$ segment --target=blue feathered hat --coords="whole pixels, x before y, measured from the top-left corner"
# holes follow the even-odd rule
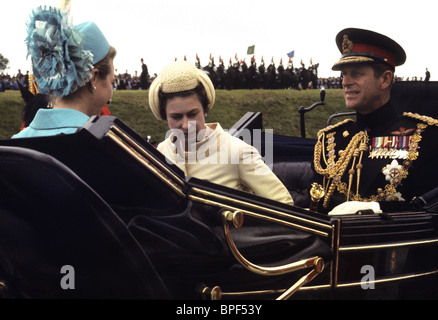
[[[67,13],[56,8],[43,6],[33,10],[27,28],[27,37],[25,41],[28,48],[28,56],[31,56],[34,77],[38,83],[39,91],[44,94],[51,94],[57,97],[62,97],[74,92],[90,81],[94,64],[102,60],[109,53],[110,45],[98,27],[94,22],[88,22],[73,26]]]

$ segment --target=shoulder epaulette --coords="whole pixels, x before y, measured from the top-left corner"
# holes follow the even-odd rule
[[[438,126],[438,120],[433,118],[429,116],[422,115],[416,114],[409,112],[404,112],[403,115],[404,116],[418,120],[422,121],[430,125]]]
[[[331,125],[323,129],[318,132],[318,136],[319,136],[324,133],[327,132],[331,131],[349,123],[353,122],[353,120],[351,119],[347,119],[333,125]]]

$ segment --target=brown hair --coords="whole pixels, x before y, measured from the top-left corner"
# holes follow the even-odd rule
[[[395,68],[392,67],[386,64],[380,63],[376,63],[371,65],[374,71],[374,74],[375,78],[378,78],[383,75],[383,73],[387,71],[391,71],[392,73],[392,77],[391,86],[394,81],[394,76]]]
[[[113,67],[112,63],[117,53],[116,49],[114,47],[110,47],[110,49],[107,55],[100,61],[95,64],[94,67],[95,68],[99,70],[99,75],[98,73],[99,78],[104,79],[107,77]]]
[[[160,89],[158,94],[159,96],[159,105],[161,118],[165,120],[167,119],[166,113],[166,109],[167,101],[174,98],[179,97],[186,97],[190,96],[195,95],[197,96],[203,108],[205,115],[209,109],[208,107],[210,103],[204,87],[200,82],[195,88],[191,90],[172,93],[165,93]]]
[[[115,48],[111,46],[109,51],[107,55],[100,61],[95,64],[93,68],[98,69],[98,72],[97,76],[101,79],[105,79],[110,73],[113,67],[113,61],[117,53],[116,49]],[[68,95],[63,97],[64,100],[74,100],[84,92],[90,90],[90,81],[83,86],[74,92],[69,94]]]

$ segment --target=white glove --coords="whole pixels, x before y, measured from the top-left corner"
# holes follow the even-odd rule
[[[380,204],[376,202],[366,202],[352,201],[348,201],[350,202],[345,202],[339,205],[329,212],[329,215],[353,214],[354,214],[358,212],[358,211],[365,210],[371,210],[375,213],[382,213],[381,209],[380,208]]]

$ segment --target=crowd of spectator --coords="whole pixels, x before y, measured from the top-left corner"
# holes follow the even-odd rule
[[[20,69],[19,69],[16,75],[11,76],[6,74],[0,74],[0,92],[2,92],[6,90],[19,90],[18,82],[19,83],[24,87],[27,88],[29,85],[29,72],[22,74]]]
[[[342,82],[341,77],[336,77],[322,78],[318,77],[318,64],[311,64],[307,69],[301,61],[301,68],[294,68],[293,64],[290,59],[285,67],[281,60],[277,68],[273,60],[266,68],[263,59],[258,65],[253,57],[248,65],[245,60],[238,60],[237,56],[234,62],[231,60],[226,68],[222,59],[219,59],[219,65],[215,64],[214,58],[210,57],[208,65],[202,67],[198,57],[195,63],[197,67],[203,69],[210,77],[216,89],[224,89],[228,90],[237,89],[295,89],[299,90],[312,89],[319,89],[323,87],[327,89],[337,89],[342,87]],[[133,75],[128,72],[120,73],[116,70],[114,90],[147,90],[157,74],[150,76],[146,65],[141,58],[142,70],[140,74],[136,71]],[[7,90],[19,90],[18,82],[24,87],[29,87],[29,70],[24,75],[19,68],[17,75],[11,76],[5,73],[0,74],[0,92]],[[404,79],[405,78],[396,77],[395,81],[429,81],[430,73],[427,69],[426,78],[416,76]]]
[[[141,81],[141,76],[139,76],[137,71],[135,71],[134,75],[131,75],[126,69],[126,73],[117,73],[117,70],[115,70],[116,73],[115,78],[114,89],[119,90],[143,90],[143,89],[147,90],[149,87],[151,83],[155,78],[158,75],[154,74],[153,78],[148,76],[145,84]]]
[[[212,56],[207,66],[202,66],[198,56],[194,65],[206,72],[210,77],[216,89],[296,89],[300,90],[325,88],[328,89],[337,89],[342,88],[342,80],[340,76],[324,78],[318,77],[318,70],[319,64],[310,63],[309,67],[306,67],[302,61],[300,68],[294,68],[291,58],[285,68],[281,59],[278,67],[276,67],[273,58],[267,68],[262,60],[258,67],[254,57],[248,66],[245,60],[238,60],[236,56],[234,63],[230,58],[228,66],[224,66],[223,60],[219,57],[219,63],[217,66]],[[147,89],[158,74],[149,77],[146,66],[147,82],[147,86],[142,86],[141,76],[138,75],[137,70],[133,76],[126,69],[126,73],[116,75],[115,89],[122,90],[130,90]],[[423,77],[402,78],[396,76],[394,81],[429,81],[430,74],[427,69],[427,74],[424,80]],[[145,71],[143,61],[142,60],[143,68],[142,75]]]

